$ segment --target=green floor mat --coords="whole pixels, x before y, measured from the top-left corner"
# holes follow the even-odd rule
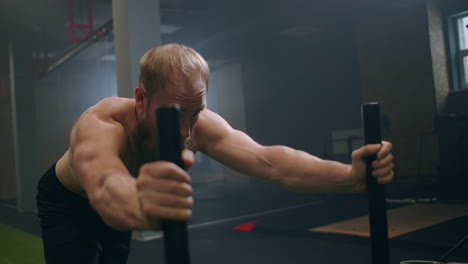
[[[0,264],[40,264],[45,263],[44,258],[43,251],[43,247],[41,238],[31,234],[9,226],[0,223]]]

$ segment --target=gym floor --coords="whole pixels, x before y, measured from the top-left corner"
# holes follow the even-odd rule
[[[368,214],[366,195],[360,194],[299,194],[286,191],[270,184],[257,184],[207,184],[194,186],[194,194],[195,204],[192,218],[188,224],[192,263],[215,264],[243,263],[247,264],[270,263],[317,263],[336,264],[371,263],[369,238],[346,235],[310,232],[308,229]],[[459,241],[468,234],[468,215],[400,236],[389,240],[390,262],[396,264],[404,260],[438,260]],[[163,248],[163,240],[159,238],[149,241],[134,240],[128,264],[154,263],[164,263]],[[8,207],[0,206],[0,223],[25,231],[40,237],[40,232],[37,217],[31,213],[19,213]],[[453,262],[468,262],[468,242],[454,251],[446,261]]]

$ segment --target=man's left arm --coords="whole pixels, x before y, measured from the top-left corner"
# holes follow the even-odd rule
[[[389,183],[393,178],[393,157],[391,153],[392,145],[388,142],[383,142],[379,144],[365,146],[353,152],[352,157],[352,165],[345,164],[334,161],[320,159],[303,151],[297,150],[284,146],[266,146],[260,145],[243,132],[233,129],[222,117],[206,109],[200,115],[195,130],[199,150],[222,163],[244,174],[259,177],[279,185],[289,190],[300,192],[356,192],[365,190],[365,157],[376,153],[378,158],[373,164],[373,174],[380,183]]]

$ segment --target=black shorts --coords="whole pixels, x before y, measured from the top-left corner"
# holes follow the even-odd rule
[[[130,248],[131,232],[125,232],[113,230],[103,222],[99,216],[89,204],[88,200],[81,196],[69,190],[56,178],[55,163],[41,178],[38,185],[37,206],[43,240],[45,259],[48,264],[68,264],[77,263],[81,264],[126,263],[129,253]]]

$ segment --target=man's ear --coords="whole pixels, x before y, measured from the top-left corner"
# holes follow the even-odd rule
[[[146,91],[143,89],[145,88],[137,87],[135,89],[135,94],[136,110],[138,115],[141,116],[144,112],[146,108],[147,100],[146,95]]]

